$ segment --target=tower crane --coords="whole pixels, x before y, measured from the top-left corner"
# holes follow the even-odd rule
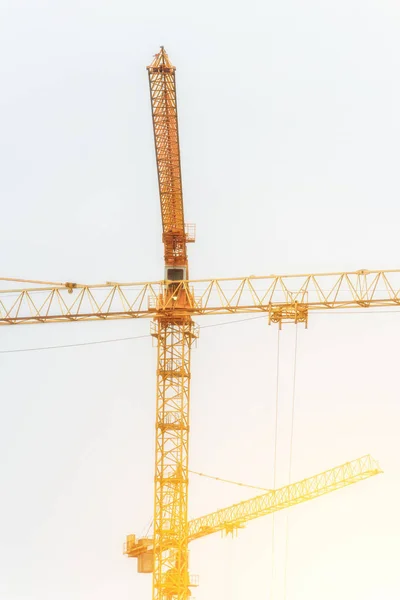
[[[321,496],[358,482],[382,472],[378,464],[369,454],[360,458],[295,483],[273,490],[219,510],[188,522],[188,542],[192,541],[217,532],[232,533],[236,530],[244,527],[247,522]],[[130,557],[139,559],[138,572],[153,572],[153,559],[156,549],[152,538],[144,538],[136,540],[136,535],[128,535],[125,547],[125,554]]]
[[[324,474],[260,496],[269,502],[263,509],[263,500],[254,499],[194,521],[188,521],[188,467],[191,351],[200,330],[192,318],[205,315],[248,313],[261,313],[268,317],[270,323],[307,323],[310,311],[399,306],[400,302],[400,270],[343,272],[315,274],[254,276],[231,279],[193,280],[189,278],[187,244],[195,240],[195,227],[184,223],[184,218],[175,75],[175,68],[162,47],[148,68],[162,221],[164,252],[164,277],[161,281],[132,283],[108,282],[98,285],[1,278],[3,285],[0,291],[0,325],[148,318],[152,319],[151,333],[157,341],[156,432],[155,443],[154,528],[151,542],[141,544],[147,553],[151,546],[152,600],[186,600],[190,595],[190,582],[188,566],[188,543],[201,535],[231,527],[235,528],[250,519],[314,497],[378,472],[378,466],[369,468],[366,462],[356,478],[342,466],[343,478],[332,486],[328,479],[337,471],[328,471]],[[133,538],[128,536],[127,555],[141,554]]]

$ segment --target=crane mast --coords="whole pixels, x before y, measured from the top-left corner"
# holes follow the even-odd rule
[[[156,315],[152,332],[157,341],[158,352],[157,361],[154,520],[154,541],[155,545],[152,590],[153,600],[186,600],[190,594],[190,585],[188,565],[188,466],[191,349],[196,336],[196,328],[187,309],[191,305],[190,296],[185,290],[177,291],[178,282],[188,278],[187,238],[185,232],[175,80],[175,68],[170,61],[163,47],[148,68],[159,189],[163,234],[165,273],[165,280],[176,282],[165,286],[164,294],[181,308],[178,315],[171,315],[171,311],[159,309]]]

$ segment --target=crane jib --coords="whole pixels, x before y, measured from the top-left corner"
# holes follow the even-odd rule
[[[187,268],[188,259],[186,245],[188,241],[185,228],[179,138],[177,108],[175,73],[175,68],[170,61],[163,47],[148,68],[156,158],[163,232],[164,260],[167,269],[176,269],[176,271],[168,270],[166,278],[175,280],[186,279],[188,275]]]

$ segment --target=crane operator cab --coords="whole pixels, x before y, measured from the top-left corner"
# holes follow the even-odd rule
[[[165,269],[165,280],[170,281],[179,281],[186,280],[187,278],[187,270],[185,266],[166,266]]]
[[[182,282],[187,280],[187,266],[174,266],[165,266],[165,280],[166,282],[165,291],[167,298],[171,300],[175,303],[177,302],[183,306],[187,304],[188,297],[186,286],[182,286]]]

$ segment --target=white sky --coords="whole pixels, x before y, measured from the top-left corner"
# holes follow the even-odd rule
[[[2,276],[89,282],[155,280],[163,275],[161,232],[146,65],[162,43],[176,66],[186,219],[197,224],[197,243],[189,249],[192,278],[398,267],[400,88],[400,5],[394,1],[182,2],[0,0],[0,165]],[[1,480],[0,541],[0,598],[6,600],[108,600],[112,598],[150,599],[150,578],[136,573],[136,564],[120,554],[126,533],[142,533],[152,514],[155,351],[147,339],[86,347],[0,355],[2,388],[0,423]],[[398,347],[400,315],[367,313],[351,315],[312,315],[308,331],[299,330],[293,477],[302,478],[370,452],[380,461],[386,474],[291,510],[289,524],[288,600],[337,600],[395,600],[400,597],[398,505],[400,474]],[[240,481],[271,486],[277,331],[261,319],[203,330],[193,361],[191,468]],[[215,537],[192,544],[191,568],[201,576],[196,600],[270,599],[271,575],[271,519],[253,523],[235,541]],[[150,323],[108,323],[2,328],[0,351],[147,334]],[[288,325],[281,334],[281,379],[278,484],[286,484],[294,338],[294,328]],[[192,480],[190,514],[194,517],[252,494],[211,482]],[[285,516],[278,516],[275,599],[281,598]]]

